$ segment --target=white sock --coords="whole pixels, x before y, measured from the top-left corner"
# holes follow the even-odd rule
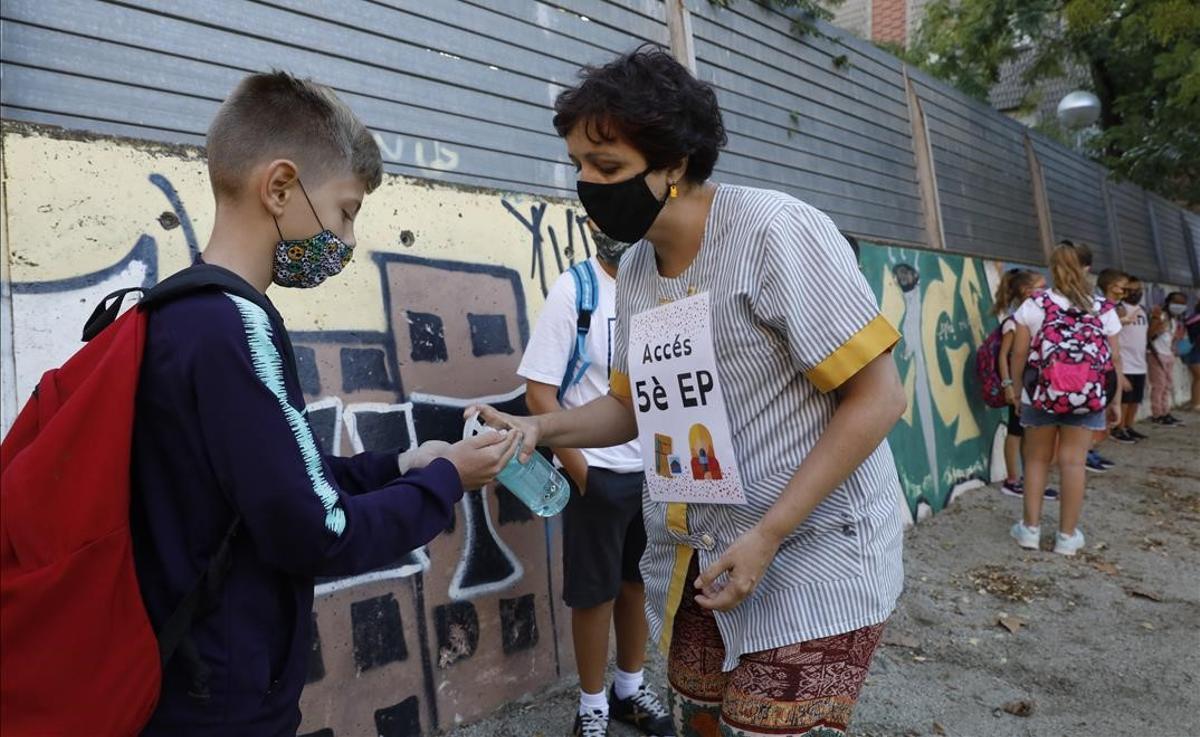
[[[585,714],[595,711],[599,711],[607,715],[609,711],[609,705],[606,695],[603,690],[595,694],[590,694],[580,689],[580,701],[579,714]]]
[[[615,695],[619,699],[627,699],[637,692],[643,683],[643,671],[640,670],[635,673],[628,673],[619,668],[615,669],[614,686]]]

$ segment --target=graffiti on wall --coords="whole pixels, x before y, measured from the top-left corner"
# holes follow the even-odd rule
[[[390,177],[367,201],[356,227],[360,255],[338,278],[316,290],[281,290],[272,293],[291,330],[310,424],[322,448],[335,455],[411,446],[429,439],[455,440],[461,436],[461,408],[481,400],[524,413],[522,385],[514,371],[552,280],[592,250],[578,207],[567,202]],[[493,486],[464,497],[446,534],[376,571],[318,582],[308,684],[302,697],[303,734],[325,737],[367,734],[402,737],[426,734],[474,719],[554,681],[573,668],[566,613],[560,601],[561,554],[556,523],[536,518],[505,489]],[[100,138],[77,138],[5,123],[1,143],[5,201],[0,233],[5,267],[0,407],[5,430],[20,399],[29,395],[44,370],[60,364],[79,347],[80,327],[100,297],[120,287],[151,284],[192,262],[214,210],[199,150]],[[999,262],[863,243],[859,262],[886,315],[904,336],[894,352],[910,408],[890,436],[911,518],[941,510],[957,493],[995,477],[994,448],[1003,435],[1003,414],[979,403],[971,357],[994,322],[988,315]]]
[[[592,251],[578,210],[569,203],[390,178],[367,201],[358,223],[359,257],[338,279],[313,292],[272,292],[291,329],[310,423],[323,449],[334,454],[409,447],[429,439],[459,440],[463,407],[483,400],[523,414],[523,382],[514,373],[547,290],[559,273]],[[408,737],[453,727],[553,682],[574,667],[559,593],[561,552],[556,523],[535,517],[503,487],[490,486],[464,497],[446,534],[383,568],[352,577],[318,580],[308,684],[302,698],[303,734]],[[6,294],[12,298],[12,349],[4,364],[15,367],[14,381],[4,387],[5,412],[29,393],[44,370],[59,364],[78,348],[82,323],[100,297],[123,286],[148,286],[188,264],[198,251],[213,209],[200,151],[105,139],[71,140],[29,127],[6,125],[3,138],[4,170],[6,197]]]
[[[1001,415],[981,403],[973,365],[973,355],[995,323],[990,317],[992,286],[997,267],[982,260],[953,255],[862,243],[859,252],[860,265],[884,312],[903,336],[893,354],[908,398],[908,410],[889,436],[910,514],[915,520],[942,509],[958,492],[991,480],[990,453]]]

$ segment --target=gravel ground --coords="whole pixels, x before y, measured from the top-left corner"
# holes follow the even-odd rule
[[[933,734],[967,737],[1105,737],[1121,735],[1197,737],[1200,727],[1200,414],[1178,413],[1189,422],[1185,428],[1139,427],[1152,438],[1135,446],[1107,443],[1102,451],[1121,465],[1106,474],[1091,476],[1081,525],[1089,544],[1075,559],[1018,549],[1007,537],[1007,527],[1020,515],[1020,500],[1001,496],[994,486],[967,493],[948,509],[909,531],[905,542],[907,588],[876,657],[850,732],[856,737],[914,737]],[[485,721],[452,731],[453,737],[549,737],[569,734],[577,697],[573,682],[565,682],[527,703],[515,704]],[[665,684],[664,663],[654,652],[646,671],[652,683]],[[1048,504],[1042,531],[1047,543],[1056,523],[1057,505]],[[615,723],[609,733],[615,737],[632,736],[635,732]]]

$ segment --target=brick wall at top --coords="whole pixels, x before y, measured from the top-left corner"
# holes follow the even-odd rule
[[[888,42],[905,45],[907,37],[907,0],[874,0],[872,4],[871,17],[872,40],[879,42]]]

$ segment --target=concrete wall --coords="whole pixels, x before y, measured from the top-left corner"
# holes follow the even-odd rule
[[[460,407],[479,398],[523,410],[521,385],[514,372],[549,283],[573,260],[591,254],[576,203],[390,176],[368,200],[356,228],[362,248],[348,270],[316,291],[280,290],[271,292],[293,332],[311,422],[325,448],[342,454],[460,436]],[[305,734],[407,737],[473,719],[574,672],[566,613],[559,602],[561,577],[558,523],[534,518],[507,493],[488,489],[463,500],[450,533],[383,570],[352,578],[318,581],[310,681],[302,700]],[[6,123],[0,141],[3,193],[0,239],[3,303],[0,313],[0,409],[5,429],[44,371],[61,363],[78,348],[82,323],[100,297],[122,286],[148,285],[187,265],[206,239],[213,210],[201,150],[125,139],[99,138]],[[995,451],[1003,436],[1003,415],[978,403],[971,356],[989,329],[992,283],[1007,263],[864,242],[859,261],[886,314],[904,336],[895,354],[911,408],[891,435],[911,519],[942,509],[953,495],[1004,473]]]

